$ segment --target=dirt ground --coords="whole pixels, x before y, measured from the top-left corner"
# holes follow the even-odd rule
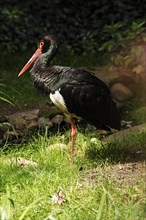
[[[146,146],[144,146],[144,151],[142,152],[136,152],[135,156],[129,160],[131,161],[129,162],[116,164],[99,168],[88,172],[84,180],[89,182],[94,183],[95,178],[98,174],[98,172],[102,172],[106,177],[108,175],[110,178],[117,182],[119,182],[119,187],[134,186],[139,185],[143,180],[146,184]],[[49,106],[40,103],[36,104],[32,105],[34,106],[25,105],[21,108],[16,106],[13,106],[7,103],[3,103],[2,106],[0,103],[0,114],[3,115],[7,116],[19,112],[36,109],[37,107],[44,115],[48,110],[49,112]]]

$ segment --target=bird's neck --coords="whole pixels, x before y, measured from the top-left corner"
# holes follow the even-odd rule
[[[52,39],[50,39],[50,46],[47,52],[43,53],[40,58],[41,62],[43,63],[45,67],[49,66],[50,61],[53,59],[57,51],[58,47],[57,43]]]
[[[48,93],[52,90],[57,81],[58,75],[58,69],[55,68],[50,66],[49,64],[51,60],[52,60],[55,55],[57,51],[58,46],[54,38],[50,36],[49,35],[50,46],[47,52],[43,53],[37,60],[34,65],[31,71],[31,77],[33,81],[35,86],[40,89]]]

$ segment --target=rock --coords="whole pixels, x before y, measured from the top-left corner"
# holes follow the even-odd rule
[[[48,118],[40,117],[38,120],[38,126],[41,128],[46,128],[46,127],[50,128],[54,125],[53,124]]]
[[[10,164],[14,164],[18,165],[22,167],[25,167],[30,166],[34,168],[38,167],[38,163],[34,162],[30,160],[26,160],[25,158],[19,157],[17,158],[12,158],[8,160],[9,165]]]
[[[146,123],[144,123],[142,124],[128,128],[128,129],[121,130],[104,138],[103,137],[102,141],[109,142],[118,141],[118,142],[123,140],[129,137],[127,136],[132,134],[133,135],[137,134],[135,135],[142,133],[146,133]]]
[[[114,65],[111,69],[107,69],[105,65],[105,67],[81,68],[91,72],[100,79],[108,85],[110,89],[114,84],[120,83],[129,88],[128,89],[133,93],[132,96],[133,99],[133,95],[136,97],[141,93],[145,95],[146,89],[144,88],[146,88],[145,84],[146,80],[145,74],[146,74],[146,67],[145,69],[146,63],[144,67],[142,64],[144,72],[144,73],[138,73],[140,74],[133,73],[132,68],[130,68],[123,66],[114,67]],[[145,57],[144,55],[143,58]],[[140,64],[139,62],[138,64]],[[129,97],[130,99],[130,96]]]
[[[118,83],[119,85],[119,83],[125,86],[135,94],[136,92],[135,87],[136,89],[136,81],[135,77],[133,80],[132,76],[128,76],[124,74],[122,75],[121,75],[115,78],[109,82],[109,88],[110,88],[114,85]]]
[[[35,120],[30,120],[29,123],[27,121],[27,129],[34,129],[38,128],[38,124],[37,120],[33,119]]]
[[[58,124],[62,124],[60,123],[64,121],[64,115],[57,114],[57,115],[52,118],[51,121],[52,123],[60,125]]]
[[[49,119],[60,113],[60,111],[56,106],[52,105],[51,104],[42,106],[42,103],[41,106],[37,106],[39,107],[39,117],[42,117],[49,118]]]
[[[9,130],[13,130],[13,125],[8,122],[2,122],[4,123],[0,123],[0,134],[2,134],[8,131]]]
[[[118,102],[125,102],[133,98],[134,97],[134,93],[126,86],[120,83],[118,83],[114,84],[111,88],[111,94],[114,100]]]
[[[38,117],[39,109],[34,109],[36,110],[29,111],[18,113],[8,116],[7,117],[8,122],[14,125],[15,129],[19,130],[23,130],[32,128],[37,126]]]

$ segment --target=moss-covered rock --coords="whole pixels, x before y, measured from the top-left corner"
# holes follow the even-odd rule
[[[137,123],[142,123],[146,122],[146,106],[142,106],[144,107],[141,107],[135,110],[131,113],[131,118]]]

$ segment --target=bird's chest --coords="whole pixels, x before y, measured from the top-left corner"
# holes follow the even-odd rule
[[[50,98],[51,100],[57,108],[58,108],[63,112],[68,115],[70,114],[68,111],[65,101],[63,97],[60,93],[58,89],[57,91],[50,93]]]

